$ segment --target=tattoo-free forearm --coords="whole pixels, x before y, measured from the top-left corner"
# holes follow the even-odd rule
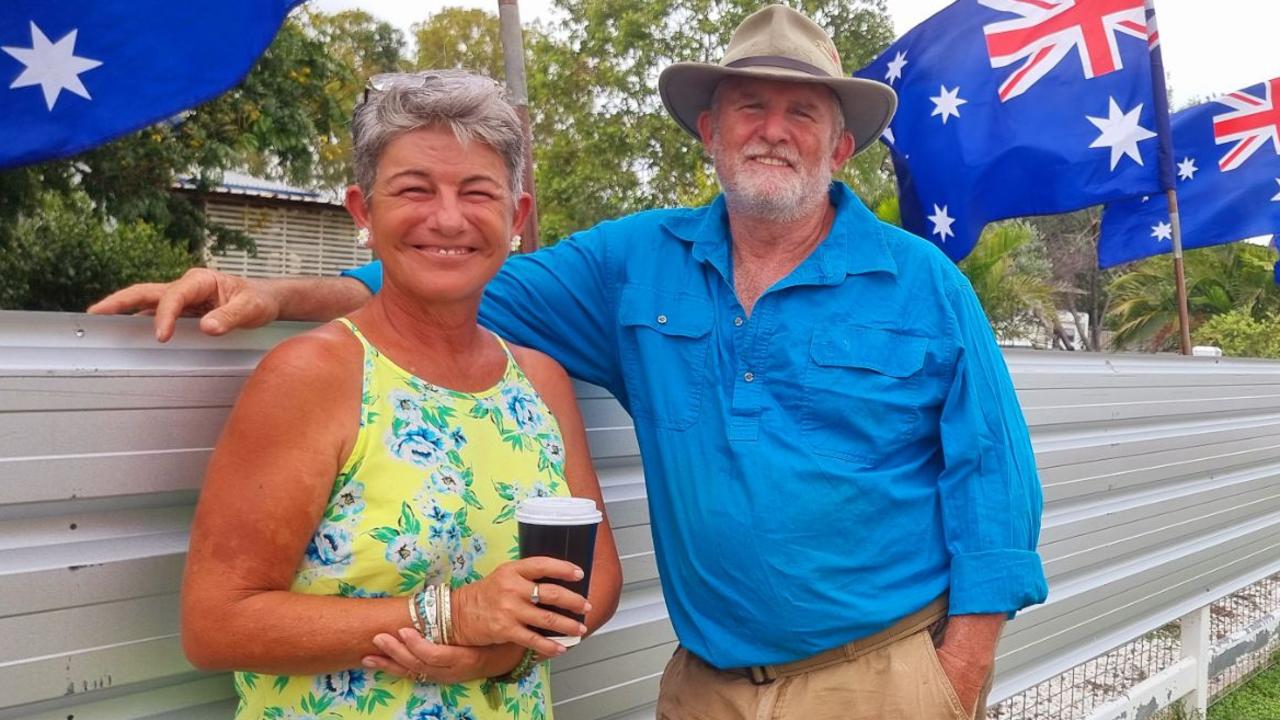
[[[367,287],[359,281],[348,277],[324,278],[284,278],[262,281],[265,287],[275,298],[279,308],[279,320],[328,321],[345,315],[363,306],[372,296]]]

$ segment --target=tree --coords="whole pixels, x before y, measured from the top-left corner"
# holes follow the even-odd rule
[[[498,17],[491,13],[476,9],[455,8],[444,9],[432,15],[426,21],[412,25],[418,51],[412,67],[419,69],[442,68],[460,68],[483,74],[501,82],[506,78]]]
[[[319,148],[345,134],[349,112],[331,92],[354,81],[352,73],[307,26],[308,14],[291,16],[266,52],[239,86],[199,107],[71,158],[0,172],[0,253],[30,239],[18,233],[23,224],[53,205],[82,212],[103,228],[133,228],[131,238],[150,237],[139,222],[186,256],[188,265],[198,262],[207,240],[214,251],[229,246],[252,247],[244,233],[210,223],[201,210],[200,197],[230,168],[247,167],[300,184],[314,184],[321,166]],[[72,253],[77,238],[57,238],[66,277],[92,276],[94,263],[101,262],[89,238],[80,242],[81,254]],[[48,307],[42,296],[4,293],[4,307]],[[178,194],[171,191],[180,178],[187,178],[196,188],[195,194]],[[81,310],[82,304],[58,306],[66,310]],[[162,278],[129,275],[133,281]],[[62,194],[62,200],[50,199],[49,193]],[[73,228],[65,224],[47,228]]]
[[[1273,316],[1255,318],[1246,308],[1238,308],[1226,313],[1212,316],[1200,325],[1195,332],[1195,344],[1200,345],[1212,345],[1221,348],[1225,355],[1237,357],[1280,358],[1280,318]]]
[[[1061,332],[1057,325],[1056,308],[1053,300],[1054,288],[1050,281],[1051,272],[1043,243],[1037,230],[1029,223],[1014,220],[994,224],[988,227],[970,255],[958,265],[971,283],[997,336],[1004,340],[1029,339],[1038,335],[1041,328],[1047,329],[1051,338],[1061,337]]]
[[[1191,332],[1194,336],[1198,325],[1214,316],[1226,314],[1238,309],[1259,320],[1280,312],[1280,292],[1273,280],[1274,253],[1270,249],[1242,243],[1189,250],[1184,254]],[[1169,256],[1159,256],[1135,263],[1130,270],[1116,277],[1108,288],[1112,303],[1108,313],[1108,321],[1114,331],[1113,343],[1118,347],[1154,351],[1175,350],[1179,329],[1172,260]]]

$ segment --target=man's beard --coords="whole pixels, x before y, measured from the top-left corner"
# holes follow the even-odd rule
[[[736,210],[754,216],[781,222],[795,221],[813,207],[825,200],[833,176],[828,163],[818,162],[812,167],[803,166],[798,153],[788,145],[771,146],[767,143],[756,141],[749,144],[737,155],[732,155],[723,145],[720,135],[713,140],[711,151],[713,163],[728,204]],[[750,158],[764,156],[786,160],[791,166],[793,173],[780,172],[761,167]]]

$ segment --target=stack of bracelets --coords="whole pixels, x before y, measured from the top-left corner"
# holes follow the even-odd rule
[[[423,637],[436,644],[451,645],[454,640],[452,623],[451,590],[445,583],[426,587],[409,598],[409,613],[413,625]],[[502,682],[516,682],[528,675],[536,665],[536,653],[530,649],[526,649],[519,663],[507,674],[493,679]]]

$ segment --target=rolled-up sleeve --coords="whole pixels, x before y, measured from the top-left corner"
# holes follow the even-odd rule
[[[960,278],[947,290],[956,344],[953,378],[942,409],[940,429],[945,468],[939,480],[945,537],[951,559],[949,604],[951,614],[1012,613],[1046,599],[1048,589],[1037,547],[1043,501],[1028,430],[1007,368],[983,310],[967,280]]]

